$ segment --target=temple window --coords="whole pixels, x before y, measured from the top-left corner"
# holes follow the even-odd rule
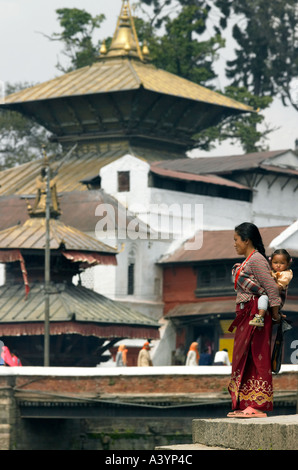
[[[123,192],[130,191],[130,172],[128,171],[118,171],[118,192]]]

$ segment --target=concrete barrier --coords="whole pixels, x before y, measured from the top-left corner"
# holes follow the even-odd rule
[[[221,447],[242,450],[298,450],[298,414],[292,415],[278,416],[263,418],[235,419],[236,418],[214,419],[197,419],[193,420],[192,424],[193,444],[199,444],[214,447]]]

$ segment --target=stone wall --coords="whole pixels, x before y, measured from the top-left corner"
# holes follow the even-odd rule
[[[199,367],[195,374],[192,368],[178,366],[164,368],[160,367],[151,369],[142,374],[143,371],[136,367],[127,368],[121,371],[112,369],[115,373],[105,372],[103,368],[99,374],[91,376],[85,375],[68,376],[54,375],[41,375],[31,376],[29,380],[27,375],[21,375],[15,376],[15,388],[24,390],[36,390],[67,394],[88,394],[91,396],[101,394],[140,394],[144,395],[151,394],[196,394],[200,393],[221,392],[227,391],[229,380],[229,373],[221,374],[216,374],[216,367],[210,366]],[[273,375],[273,385],[275,391],[296,391],[298,383],[298,374],[294,371],[290,372]],[[170,370],[176,370],[172,374]],[[178,368],[179,374],[175,373]],[[215,372],[210,374],[210,370]]]
[[[229,380],[228,370],[207,367],[203,368],[189,368],[173,366],[167,369],[167,374],[163,368],[127,368],[121,372],[115,369],[101,369],[27,368],[0,368],[0,450],[119,450],[153,450],[156,446],[189,443],[192,439],[192,419],[199,417],[190,409],[187,413],[174,416],[163,415],[159,418],[155,411],[151,417],[150,412],[142,418],[133,412],[126,417],[117,414],[117,398],[121,402],[142,398],[143,401],[161,399],[170,401],[183,399],[189,401],[209,397],[210,402],[217,400],[219,396],[228,398],[227,387]],[[74,418],[70,413],[68,418],[64,416],[60,418],[49,415],[47,419],[39,416],[22,418],[19,404],[21,400],[30,400],[38,407],[38,401],[61,400],[63,403],[76,398],[84,399],[109,398],[116,400],[116,405],[110,417],[95,415]],[[284,372],[273,377],[276,393],[284,392],[297,393],[298,375],[295,366],[292,371]],[[214,417],[214,409],[206,407],[207,416]]]
[[[15,436],[17,413],[17,407],[13,392],[13,379],[10,377],[6,377],[4,378],[0,377],[0,450],[9,450],[15,448]]]

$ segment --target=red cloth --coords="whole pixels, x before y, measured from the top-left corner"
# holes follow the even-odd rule
[[[81,262],[85,268],[96,265],[117,265],[117,260],[115,254],[109,254],[90,252],[65,251],[62,251],[62,255],[73,262]]]
[[[271,363],[271,344],[272,322],[271,316],[268,311],[265,316],[264,327],[260,328],[249,325],[249,322],[258,311],[257,303],[258,299],[254,297],[250,301],[243,304],[245,306],[242,310],[238,304],[236,310],[236,318],[230,326],[229,331],[233,331],[234,327],[238,327],[235,334],[232,364],[232,372],[230,382],[228,387],[232,400],[232,409],[244,409],[249,406],[262,411],[271,411],[273,407],[273,393]]]
[[[9,349],[7,346],[3,346],[1,356],[4,361],[6,365],[11,366],[22,366],[21,362],[19,358],[13,354],[11,354]]]

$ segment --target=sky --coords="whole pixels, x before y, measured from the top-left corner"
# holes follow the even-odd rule
[[[45,35],[50,36],[55,32],[59,32],[60,28],[57,18],[56,9],[61,8],[77,8],[84,9],[93,15],[105,13],[106,19],[98,33],[97,40],[113,34],[123,0],[0,0],[0,82],[5,84],[7,82],[13,83],[22,82],[33,83],[46,81],[62,74],[56,66],[59,59],[66,64],[62,51],[62,43],[49,40]],[[269,150],[294,149],[295,141],[298,137],[298,112],[289,107],[284,107],[276,99],[272,106],[265,112],[266,122],[271,127],[278,128],[270,136],[267,142]],[[228,144],[222,144],[209,153],[197,151],[191,156],[220,156],[243,153],[242,147]],[[233,53],[231,47],[222,52],[223,57],[230,58]],[[218,65],[219,69],[222,63],[220,60]],[[223,82],[216,84],[223,86]],[[297,100],[298,98],[298,84],[297,86]]]

